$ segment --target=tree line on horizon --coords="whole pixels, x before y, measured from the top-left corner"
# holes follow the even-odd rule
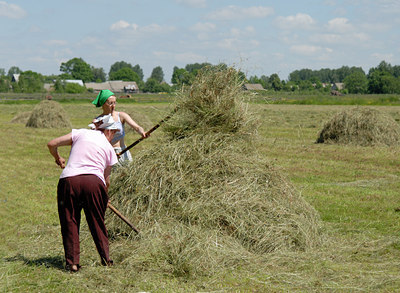
[[[44,83],[54,83],[54,91],[61,93],[82,93],[89,90],[85,87],[75,83],[67,83],[66,80],[81,80],[85,83],[90,82],[101,82],[117,80],[136,82],[141,92],[171,92],[185,85],[191,85],[199,70],[206,66],[228,67],[226,64],[213,65],[209,63],[199,63],[187,64],[184,68],[174,67],[170,83],[165,82],[163,68],[159,65],[153,69],[149,78],[145,80],[143,71],[139,64],[133,65],[124,61],[119,61],[112,64],[107,75],[103,68],[97,68],[87,63],[81,58],[74,58],[61,64],[60,69],[61,74],[48,76],[32,71],[23,71],[16,66],[11,67],[6,74],[5,69],[0,69],[0,92],[22,92],[26,93],[45,92]],[[367,74],[361,67],[353,67],[343,66],[337,69],[326,68],[318,70],[304,69],[296,70],[290,73],[287,80],[281,80],[278,74],[246,77],[245,73],[239,71],[240,76],[245,83],[259,83],[266,90],[276,91],[307,92],[330,92],[332,84],[344,83],[343,93],[360,94],[400,94],[400,65],[393,66],[385,61],[381,61],[377,67],[370,68]],[[13,74],[19,74],[18,82],[12,80]]]

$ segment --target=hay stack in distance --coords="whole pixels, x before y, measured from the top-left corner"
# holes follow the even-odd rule
[[[328,143],[351,144],[363,146],[384,145],[391,146],[400,144],[400,126],[393,118],[374,109],[365,107],[357,107],[352,109],[343,111],[338,113],[324,125],[318,136],[317,143]]]
[[[64,109],[58,102],[50,100],[42,100],[39,104],[35,106],[26,124],[26,127],[43,128],[72,128],[71,124]]]
[[[283,175],[257,153],[252,143],[256,136],[255,124],[246,108],[245,92],[241,90],[241,81],[236,69],[211,67],[200,72],[190,89],[179,94],[175,104],[178,110],[167,123],[165,140],[150,148],[135,154],[133,163],[119,168],[112,175],[110,193],[111,201],[142,230],[133,252],[131,247],[123,257],[126,266],[157,269],[180,276],[212,274],[222,268],[229,268],[251,262],[256,258],[272,251],[306,250],[319,244],[319,218],[317,212],[304,200]],[[127,226],[116,217],[107,217],[109,233],[130,232]]]
[[[10,122],[13,123],[17,123],[26,124],[29,119],[29,118],[31,115],[32,111],[23,111],[25,112],[21,112],[15,115]]]

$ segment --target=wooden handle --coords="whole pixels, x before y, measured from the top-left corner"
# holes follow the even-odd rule
[[[139,232],[139,230],[133,226],[133,224],[124,216],[109,202],[108,203],[108,207],[120,218],[131,228],[138,234]]]

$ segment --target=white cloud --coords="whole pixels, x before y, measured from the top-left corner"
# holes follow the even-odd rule
[[[250,35],[254,35],[255,31],[255,28],[252,26],[247,26],[246,28],[242,29],[235,28],[231,28],[230,32],[232,36],[237,37],[245,37]]]
[[[310,45],[300,44],[302,45],[294,45],[290,47],[290,50],[295,53],[302,55],[306,55],[309,56],[324,53],[331,53],[332,51],[332,49],[328,48],[324,48],[320,46],[316,46]]]
[[[207,0],[175,0],[175,2],[179,4],[183,4],[188,6],[198,8],[202,8],[206,7],[207,2],[205,1]]]
[[[119,31],[132,32],[148,34],[157,34],[170,32],[175,30],[175,27],[171,26],[162,26],[158,24],[152,24],[145,26],[140,26],[134,23],[130,24],[129,22],[122,20],[120,20],[110,26],[110,30],[115,31]]]
[[[175,60],[184,64],[185,63],[192,63],[205,61],[207,58],[203,56],[190,52],[184,52],[186,53],[181,53],[175,54],[174,58]]]
[[[327,25],[327,29],[330,31],[332,31],[338,33],[348,33],[352,31],[354,31],[354,27],[349,23],[348,19],[344,18],[337,18],[330,20]]]
[[[43,43],[47,46],[63,46],[67,45],[68,42],[65,40],[48,40]]]
[[[384,54],[378,53],[374,53],[370,55],[375,58],[378,61],[386,60],[385,61],[390,63],[393,62],[394,56],[393,54]]]
[[[129,29],[133,29],[135,31],[137,30],[138,26],[137,24],[131,24],[123,20],[121,20],[111,25],[110,29],[115,31]]]
[[[377,3],[382,7],[382,11],[386,13],[396,14],[400,13],[400,2],[397,0],[378,0]]]
[[[232,50],[236,48],[237,48],[237,39],[233,38],[228,38],[220,40],[217,44],[218,47],[223,49]]]
[[[197,23],[191,27],[189,28],[192,30],[198,32],[207,32],[214,31],[216,29],[216,25],[212,23],[208,22],[204,23],[199,23],[201,22]]]
[[[312,28],[315,24],[315,22],[313,18],[309,15],[308,14],[298,13],[297,15],[284,17],[281,16],[277,18],[277,26],[283,29],[308,29]]]
[[[343,33],[343,34],[330,33],[324,34],[317,34],[310,37],[310,40],[315,43],[332,44],[358,44],[367,42],[371,39],[369,35],[364,33],[351,32],[347,34]]]
[[[13,19],[19,19],[25,17],[27,13],[26,12],[26,11],[19,6],[14,4],[10,4],[4,1],[0,1],[0,16],[1,16]]]
[[[209,19],[218,20],[237,20],[257,18],[264,18],[270,15],[274,12],[273,8],[264,6],[243,7],[235,6],[227,6],[227,7],[214,11],[205,16]]]

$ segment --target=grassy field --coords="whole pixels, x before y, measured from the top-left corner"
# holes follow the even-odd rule
[[[46,143],[52,138],[67,133],[71,129],[38,129],[26,128],[23,124],[9,123],[16,114],[34,109],[33,103],[1,103],[0,118],[2,133],[0,159],[0,291],[5,292],[209,292],[393,292],[400,290],[400,168],[400,147],[364,147],[314,144],[325,121],[342,109],[353,106],[323,105],[310,105],[250,104],[249,108],[261,121],[256,140],[258,151],[282,171],[301,193],[319,212],[323,223],[323,243],[314,251],[284,253],[280,252],[267,254],[255,262],[234,270],[222,271],[211,277],[178,278],[161,271],[129,270],[123,264],[122,249],[131,239],[116,239],[111,242],[111,254],[117,264],[110,269],[101,266],[86,224],[81,227],[81,264],[85,267],[77,274],[69,274],[63,270],[63,253],[56,204],[56,186],[60,172],[47,150]],[[119,103],[118,110],[129,113],[148,129],[168,113],[168,103]],[[90,103],[71,103],[63,102],[62,105],[67,112],[74,128],[84,128],[98,112]],[[151,137],[135,147],[133,153],[144,150],[162,136],[162,130],[157,130]],[[373,106],[380,110],[400,121],[400,108],[396,106]],[[126,139],[129,143],[138,138],[137,134],[129,131]],[[69,148],[64,148],[61,152],[64,156],[68,155]],[[108,212],[106,217],[116,217]]]

